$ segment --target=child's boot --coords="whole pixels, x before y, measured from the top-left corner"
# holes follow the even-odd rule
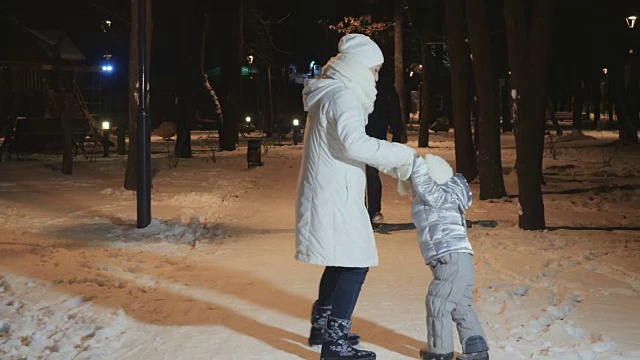
[[[420,356],[422,360],[453,360],[454,358],[454,354],[453,352],[445,354],[440,354],[429,352],[428,349],[424,348],[420,350]]]
[[[462,341],[463,353],[456,358],[462,360],[489,360],[488,347],[485,340],[482,336],[477,335],[466,338]]]
[[[348,359],[355,360],[376,360],[376,355],[374,352],[356,349],[348,342],[348,336],[351,326],[351,320],[340,319],[328,316],[326,323],[326,340],[322,345],[320,360],[344,360]]]

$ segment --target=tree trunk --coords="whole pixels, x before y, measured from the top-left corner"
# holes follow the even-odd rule
[[[555,109],[553,105],[553,102],[551,98],[548,98],[547,106],[550,117],[551,120],[557,135],[559,136],[563,135],[563,133],[559,123],[555,115]]]
[[[267,92],[268,112],[266,117],[266,120],[263,125],[263,129],[262,129],[265,133],[265,137],[272,137],[274,118],[275,120],[274,107],[273,91],[272,82],[272,75],[271,66],[267,66]]]
[[[619,139],[638,144],[638,131],[640,119],[638,113],[640,110],[638,105],[640,97],[640,62],[635,54],[630,54],[627,59],[622,69],[622,74],[618,78],[620,83],[618,92],[620,100],[616,103],[616,107],[620,102],[620,110],[621,115],[618,115],[619,123]]]
[[[421,56],[423,67],[421,72],[420,99],[419,130],[418,147],[423,148],[429,147],[429,123],[435,121],[435,114],[434,107],[435,103],[434,80],[433,74],[434,74],[432,55],[431,56],[430,46],[426,44],[429,38],[424,35],[420,42],[421,44]]]
[[[599,125],[601,116],[601,110],[602,95],[600,89],[600,82],[599,77],[594,77],[596,78],[592,81],[593,91],[593,96],[592,100],[594,105],[593,114],[594,112],[594,128],[597,129]]]
[[[551,0],[535,0],[530,26],[527,26],[524,4],[521,0],[505,0],[505,15],[509,60],[517,92],[518,118],[515,124],[516,152],[517,156],[516,169],[518,180],[520,214],[519,219],[519,227],[526,230],[538,230],[545,228],[544,204],[541,190],[542,176],[542,161],[544,145],[544,110],[546,97],[544,80],[546,75],[548,60],[551,14]]]
[[[574,95],[573,110],[572,108],[573,114],[573,131],[578,132],[582,132],[583,127],[582,124],[582,111],[584,103],[584,90],[582,81],[580,81],[577,86],[576,91]]]
[[[205,72],[205,60],[207,37],[209,30],[209,16],[204,12],[203,25],[202,29],[203,29],[199,52],[198,76],[199,82],[197,85],[197,89],[199,90],[202,97],[198,104],[201,106],[197,109],[203,116],[210,116],[214,118],[219,129],[221,128],[223,121],[222,111],[220,103],[215,91],[213,89]]]
[[[139,89],[142,86],[147,86],[147,84],[138,84],[139,79],[138,28],[140,26],[147,26],[146,33],[147,34],[146,65],[147,69],[150,69],[150,56],[152,33],[152,19],[151,0],[131,0],[131,21],[130,38],[129,69],[129,153],[127,157],[124,186],[128,190],[136,191],[137,187],[137,168],[138,164],[137,157],[137,124],[139,117],[139,102],[137,98],[140,92]],[[138,24],[138,1],[145,1],[147,9],[146,24]]]
[[[445,6],[446,25],[449,38],[449,47],[451,55],[451,91],[452,95],[456,164],[456,170],[464,175],[469,182],[473,181],[477,176],[477,167],[472,135],[471,121],[469,114],[468,82],[469,74],[469,54],[465,46],[464,37],[464,13],[462,0],[449,0],[444,2]]]
[[[224,112],[224,120],[220,135],[220,142],[221,150],[226,151],[234,151],[238,142],[238,126],[241,115],[242,83],[243,46],[243,0],[239,0],[235,5],[232,9],[226,20],[229,25],[230,35],[226,37],[228,39],[226,50],[223,55],[222,77],[225,90],[222,103]]]
[[[195,92],[201,85],[201,71],[199,65],[199,52],[202,46],[203,32],[207,30],[201,26],[205,25],[202,13],[196,6],[196,1],[186,0],[180,8],[178,35],[177,84],[178,111],[177,132],[175,150],[176,155],[181,158],[192,158],[191,139],[191,125],[195,123],[196,118],[195,97]]]
[[[409,112],[407,108],[407,99],[405,85],[404,52],[403,21],[403,10],[401,2],[403,0],[395,0],[394,29],[394,46],[395,88],[399,96],[402,125],[402,129],[401,143],[407,143],[407,134],[406,125],[408,122],[408,116]]]
[[[57,105],[59,119],[61,123],[63,139],[63,157],[61,169],[62,174],[69,175],[73,174],[73,139],[71,126],[69,122],[68,113],[69,105],[67,99],[64,95],[64,75],[61,64],[59,44],[53,44],[55,57],[54,62],[54,85],[53,94],[49,94],[49,96],[53,96],[52,101]]]
[[[500,127],[498,113],[497,88],[497,80],[494,75],[489,28],[487,17],[487,0],[466,0],[467,18],[468,23],[473,57],[472,62],[476,80],[476,86],[479,105],[479,135],[480,143],[478,147],[478,166],[480,182],[480,193],[479,197],[481,200],[503,198],[506,194],[502,172],[500,141]]]

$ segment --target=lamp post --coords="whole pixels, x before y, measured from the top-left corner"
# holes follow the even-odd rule
[[[628,25],[629,29],[633,29],[635,27],[636,19],[637,21],[637,16],[633,15],[635,16],[630,16],[626,17],[627,27]]]
[[[293,122],[293,143],[294,145],[298,145],[299,139],[299,131],[300,133],[299,120],[297,119],[293,119],[292,124]]]
[[[147,94],[148,70],[146,66],[147,32],[147,0],[138,0],[138,67],[139,77],[138,81],[139,85],[139,114],[137,128],[137,183],[136,190],[137,212],[137,228],[146,228],[151,222],[151,143],[150,120],[148,112]]]
[[[110,122],[108,121],[103,121],[102,123],[103,137],[103,157],[109,157],[109,142]]]

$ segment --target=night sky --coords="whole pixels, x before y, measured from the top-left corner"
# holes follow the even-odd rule
[[[640,41],[640,23],[636,28],[633,36],[626,27],[624,17],[634,13],[640,16],[640,0],[563,0],[553,2],[554,6],[552,66],[555,70],[585,66],[594,68],[606,66],[607,57],[635,44]],[[282,51],[273,50],[273,56],[284,62],[292,62],[302,67],[307,66],[311,60],[321,63],[335,53],[338,35],[335,31],[327,30],[317,22],[322,19],[334,24],[344,16],[353,15],[373,14],[375,20],[391,21],[393,13],[392,1],[374,0],[327,0],[320,2],[307,2],[296,0],[267,1],[263,0],[245,0],[246,6],[257,10],[265,20],[274,21],[287,17],[280,23],[273,23],[271,27],[275,45]],[[5,16],[9,14],[19,19],[32,28],[65,28],[86,54],[89,62],[98,61],[107,41],[101,31],[100,25],[102,20],[109,19],[113,21],[114,30],[120,32],[119,38],[107,40],[115,43],[108,45],[123,52],[127,50],[128,0],[64,0],[60,1],[4,0],[0,9]],[[493,40],[500,52],[500,44],[504,42],[504,30],[501,0],[487,0]],[[210,47],[207,67],[215,66],[222,49]],[[220,34],[212,33],[210,37],[214,43]],[[214,10],[217,6],[215,2],[210,5]]]

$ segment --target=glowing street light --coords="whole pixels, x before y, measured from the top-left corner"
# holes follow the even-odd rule
[[[292,122],[293,126],[293,144],[298,146],[300,134],[300,123],[298,119],[294,118]]]
[[[251,117],[249,116],[248,115],[245,119],[246,122],[249,123],[251,122]]]
[[[110,30],[112,23],[110,20],[105,20],[102,24],[102,29],[105,33],[109,30]]]
[[[104,60],[101,67],[101,70],[106,73],[111,73],[114,69],[114,67],[111,60],[112,56],[111,54],[107,54],[103,55]]]
[[[248,56],[247,57],[248,63],[251,64],[252,64],[254,60],[254,56],[250,55]]]
[[[109,137],[110,125],[111,127],[110,121],[103,121],[102,123],[103,137],[103,157],[108,157],[109,155]]]
[[[606,67],[602,69],[603,74],[606,75],[608,72],[608,67],[607,69]]]
[[[631,29],[635,27],[636,19],[637,21],[637,16],[628,16],[627,18],[626,16],[626,21],[629,28]]]

